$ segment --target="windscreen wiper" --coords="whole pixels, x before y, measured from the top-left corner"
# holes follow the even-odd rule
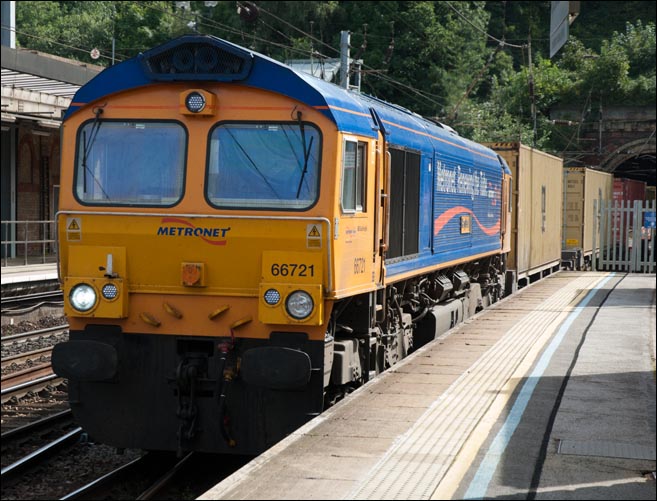
[[[304,157],[304,166],[301,177],[298,187],[297,191],[296,198],[299,199],[300,193],[305,176],[307,171],[309,158],[312,147],[314,136],[311,136],[307,149],[306,148],[305,128],[301,118],[302,113],[298,110],[297,116],[299,123],[302,141]]]
[[[96,178],[93,173],[89,170],[87,162],[88,156],[95,141],[102,123],[100,120],[100,115],[104,112],[103,107],[96,107],[94,110],[95,118],[90,133],[89,141],[87,142],[86,130],[82,132],[83,140],[83,155],[82,159],[83,175],[83,187],[84,193],[86,193],[87,179],[87,173],[91,174],[95,182],[98,186],[107,200],[111,200],[109,196],[105,191],[101,183]]]

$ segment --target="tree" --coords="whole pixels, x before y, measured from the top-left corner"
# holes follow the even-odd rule
[[[570,40],[564,49],[562,57],[557,62],[558,67],[570,74],[572,84],[561,93],[561,101],[567,103],[578,103],[588,96],[603,100],[605,105],[616,104],[627,104],[637,106],[655,104],[655,24],[644,25],[640,20],[635,26],[628,22],[624,33],[615,32],[610,39],[602,42],[599,54],[593,50],[586,48],[582,42],[574,38]]]
[[[552,151],[558,151],[563,134],[549,119],[550,109],[558,103],[582,108],[614,104],[648,105],[655,104],[655,3],[643,1],[605,2],[592,1],[582,3],[580,15],[572,25],[570,40],[554,59],[548,59],[550,1],[469,1],[457,2],[407,1],[266,1],[250,2],[239,0],[240,13],[234,1],[220,1],[213,8],[195,0],[183,11],[170,1],[116,2],[49,1],[17,2],[17,42],[21,46],[97,64],[111,64],[112,37],[115,41],[117,62],[183,34],[196,32],[214,35],[283,61],[287,59],[339,57],[340,31],[351,31],[351,56],[363,58],[362,91],[422,114],[436,117],[460,130],[464,135],[484,141],[522,138]],[[532,75],[537,128],[533,138],[532,98],[528,87]],[[531,34],[533,67],[528,68],[527,42]],[[95,62],[88,54],[93,47],[101,50],[101,58]]]
[[[616,1],[602,0],[604,1],[590,0],[581,3],[581,12],[570,28],[570,34],[584,43],[588,47],[599,53],[604,40],[608,40],[614,32],[620,33],[625,31],[626,23],[635,24],[641,20],[644,24],[655,23],[656,16],[656,2],[644,1],[632,1],[626,0]]]
[[[442,2],[414,1],[404,2],[385,1],[381,2],[344,2],[344,10],[336,21],[351,31],[359,34],[354,45],[362,39],[363,25],[367,24],[368,44],[363,56],[368,73],[364,75],[364,91],[422,114],[433,116],[445,116],[461,98],[488,57],[484,32],[490,15],[484,10],[484,2],[458,2],[455,6]]]
[[[176,24],[170,14],[171,3],[164,1],[153,2],[73,1],[36,1],[34,2],[17,2],[16,16],[17,30],[17,45],[69,58],[96,64],[110,65],[112,57],[112,38],[116,40],[115,52],[117,60],[125,59],[171,38]],[[89,54],[92,48],[97,48],[101,54],[100,60],[93,60]]]

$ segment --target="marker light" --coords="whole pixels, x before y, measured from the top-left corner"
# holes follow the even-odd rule
[[[300,320],[307,318],[312,313],[314,305],[312,298],[307,292],[299,290],[289,294],[286,300],[286,309],[289,315],[295,319]]]
[[[265,292],[264,296],[264,300],[268,305],[273,306],[279,303],[281,296],[279,292],[275,289],[269,289]]]
[[[202,112],[206,105],[205,97],[201,93],[197,92],[190,92],[185,99],[185,105],[188,110],[193,113],[197,113]]]
[[[95,306],[97,299],[97,295],[95,289],[89,285],[82,283],[84,284],[79,284],[73,287],[69,295],[69,299],[72,307],[81,312],[86,312],[90,310]]]
[[[102,288],[101,293],[104,298],[109,301],[113,300],[118,296],[119,292],[119,291],[116,285],[112,283],[106,283]]]

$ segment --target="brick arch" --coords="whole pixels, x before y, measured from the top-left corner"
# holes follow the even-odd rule
[[[601,169],[608,172],[614,172],[620,165],[633,158],[646,154],[650,154],[655,155],[656,151],[656,140],[655,140],[654,134],[647,139],[641,139],[628,142],[617,148],[600,162]]]

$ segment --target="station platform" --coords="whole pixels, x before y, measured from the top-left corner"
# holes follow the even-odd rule
[[[634,275],[594,272],[559,272],[533,284],[475,316],[421,349],[305,425],[198,498],[205,499],[655,499],[655,334],[656,330],[655,275]]]
[[[20,283],[44,281],[57,280],[58,276],[57,263],[47,263],[45,264],[19,265],[3,267],[0,269],[2,286]]]
[[[47,263],[45,264],[38,264],[7,266],[0,269],[1,273],[1,290],[2,298],[6,298],[55,290],[59,288],[57,263]]]

